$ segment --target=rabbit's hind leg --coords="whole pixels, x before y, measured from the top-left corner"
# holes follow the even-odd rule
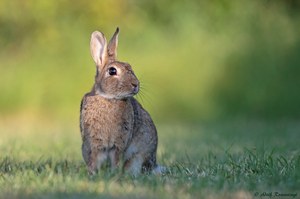
[[[135,177],[139,175],[141,172],[142,167],[144,160],[143,156],[140,154],[134,154],[131,158],[127,159],[124,164],[124,171],[129,173],[130,174]]]

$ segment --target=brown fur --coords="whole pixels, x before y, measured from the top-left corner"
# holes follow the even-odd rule
[[[93,89],[83,97],[81,104],[80,119],[81,134],[83,143],[82,146],[82,154],[90,173],[95,173],[105,161],[109,160],[111,167],[115,168],[122,165],[125,170],[135,175],[139,174],[143,170],[151,170],[156,167],[157,133],[155,126],[150,116],[133,96],[138,92],[139,86],[139,82],[132,70],[131,66],[127,63],[116,61],[116,53],[119,29],[118,28],[107,46],[106,39],[102,33],[98,32],[93,32],[91,40],[91,53],[97,67],[97,72]],[[107,71],[112,67],[116,68],[118,74],[111,76]]]

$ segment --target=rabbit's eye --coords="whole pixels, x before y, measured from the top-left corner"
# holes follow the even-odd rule
[[[108,70],[109,75],[111,75],[112,76],[117,74],[117,69],[113,67],[110,67]]]

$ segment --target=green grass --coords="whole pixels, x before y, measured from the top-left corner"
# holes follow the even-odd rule
[[[295,122],[256,122],[237,121],[217,123],[190,125],[158,125],[160,142],[158,152],[158,161],[169,168],[167,173],[161,176],[147,175],[142,175],[136,178],[116,172],[105,170],[93,177],[88,175],[80,153],[80,137],[79,130],[73,127],[64,127],[47,125],[47,130],[44,125],[36,126],[25,126],[5,129],[5,125],[1,124],[0,161],[0,198],[96,198],[100,196],[107,198],[255,198],[255,193],[271,192],[288,193],[300,194],[300,154],[298,141],[299,137],[300,125]]]

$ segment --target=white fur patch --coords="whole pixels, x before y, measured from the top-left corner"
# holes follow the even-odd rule
[[[130,166],[128,170],[132,175],[136,177],[137,176],[141,173],[142,166],[142,162],[143,162],[141,157],[137,156],[139,157],[135,157],[132,161]]]
[[[109,99],[115,99],[115,95],[107,94],[103,92],[99,91],[99,89],[96,89],[96,94],[99,95],[104,98]]]

